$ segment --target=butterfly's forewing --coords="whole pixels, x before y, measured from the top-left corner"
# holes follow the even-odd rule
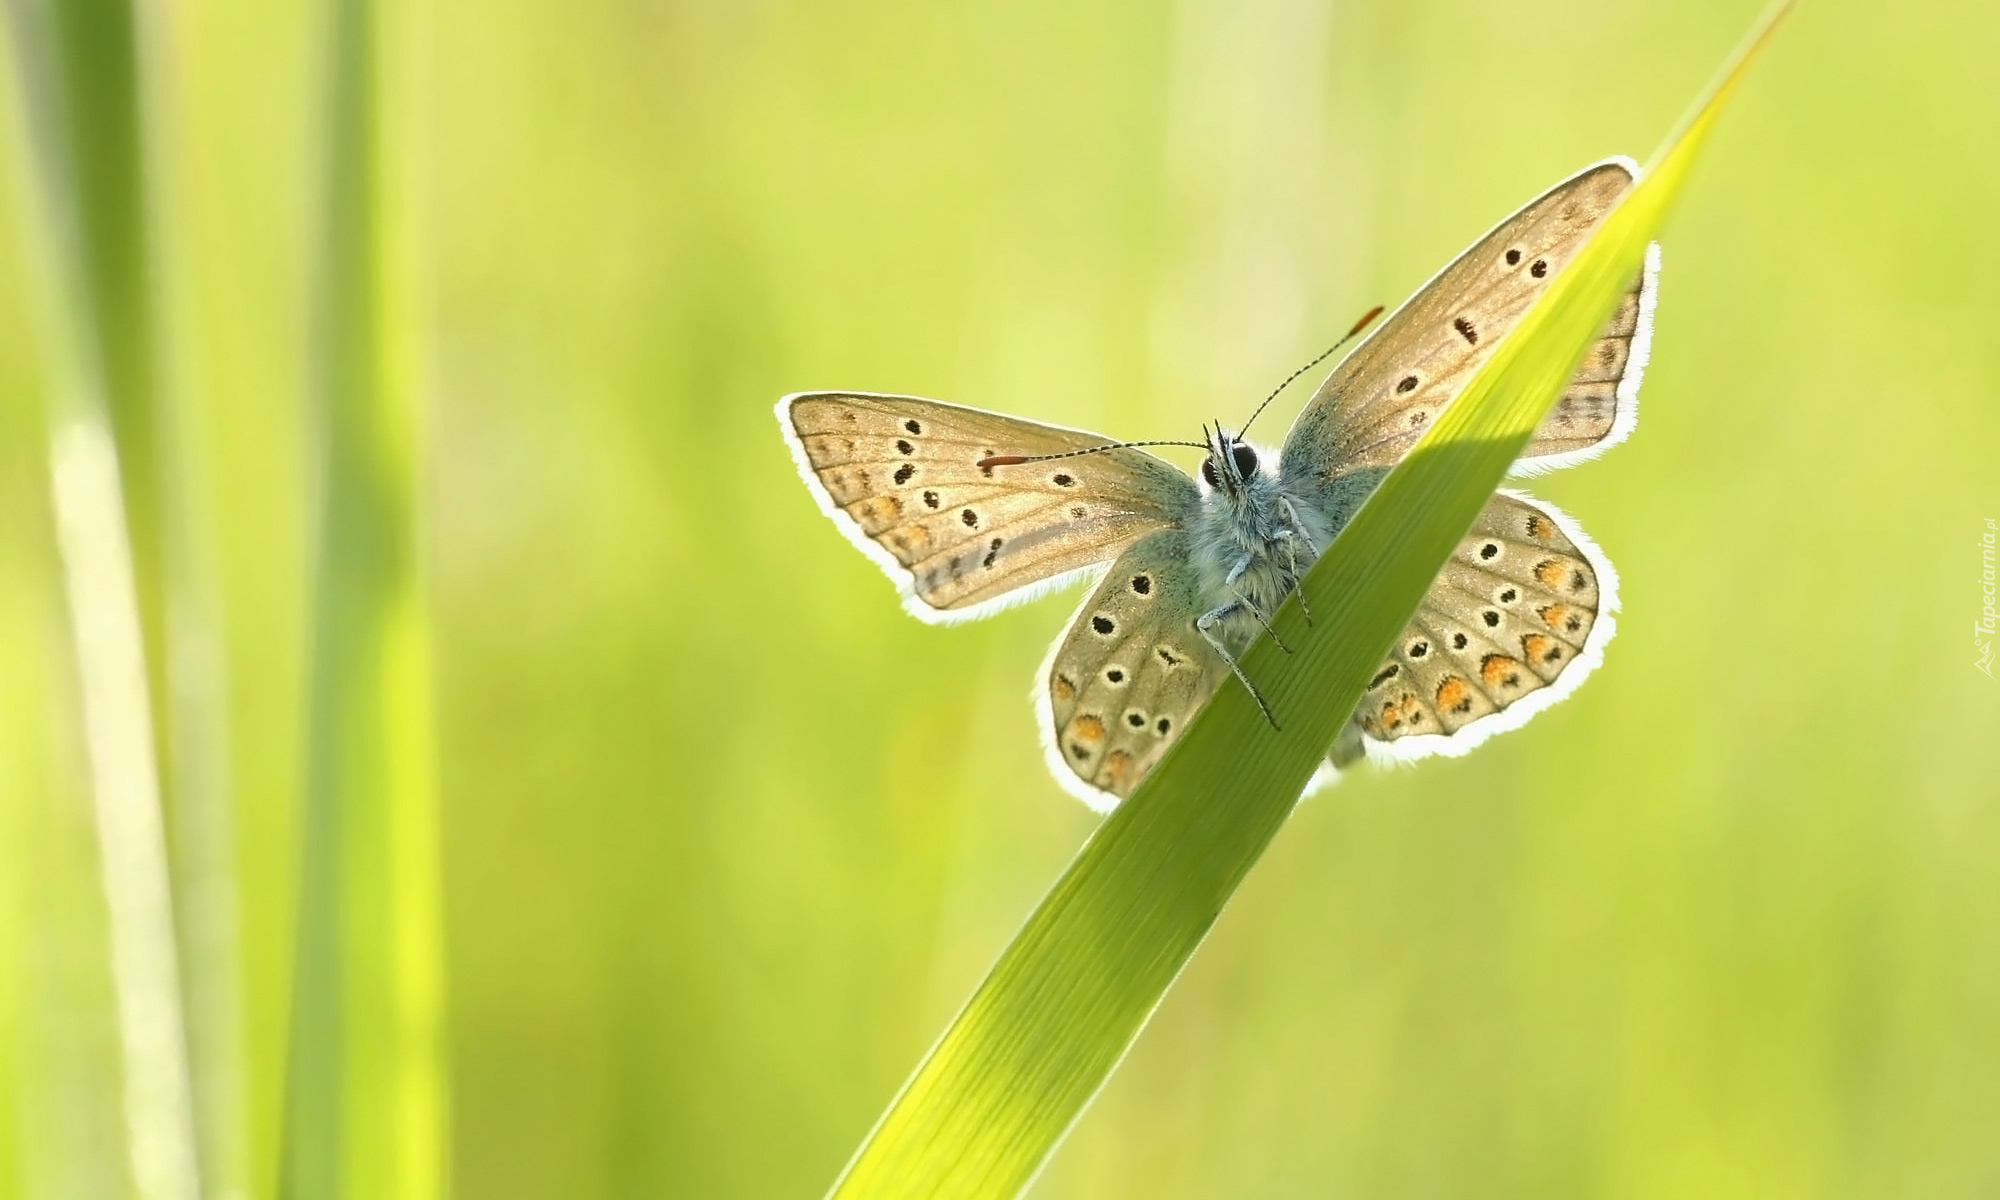
[[[1649,357],[1660,257],[1657,243],[1649,246],[1643,269],[1598,340],[1591,345],[1574,377],[1522,452],[1512,474],[1529,476],[1592,458],[1625,439],[1636,424],[1638,391]]]
[[[1120,449],[1063,460],[981,468],[980,460],[997,455],[1047,456],[1111,443],[1099,435],[914,397],[844,392],[791,394],[778,404],[777,415],[806,484],[843,532],[902,587],[909,612],[930,621],[978,617],[1113,557],[1136,537],[1181,522],[1199,500],[1195,484],[1177,468],[1138,449]]]
[[[1293,491],[1308,493],[1341,475],[1393,466],[1462,388],[1635,180],[1636,168],[1629,160],[1613,159],[1585,169],[1523,207],[1468,249],[1410,298],[1331,373],[1299,416],[1284,444],[1280,469]],[[1630,334],[1620,334],[1616,318],[1606,334],[1622,347],[1642,347],[1648,281],[1641,281]],[[1618,413],[1594,409],[1605,438],[1618,424]],[[1563,450],[1585,429],[1543,430],[1563,435]],[[1586,363],[1579,380],[1605,372]],[[1642,366],[1643,354],[1627,353],[1623,362]]]
[[[1143,537],[1118,558],[1077,612],[1049,655],[1037,701],[1050,768],[1062,785],[1099,811],[1108,810],[1135,788],[1216,689],[1228,670],[1193,624],[1205,608],[1189,564],[1187,534],[1175,528]]]
[[[1573,691],[1596,665],[1613,630],[1617,579],[1608,561],[1564,515],[1551,506],[1504,491],[1489,503],[1435,582],[1397,644],[1372,679],[1354,717],[1370,758],[1397,759],[1464,752],[1493,734],[1516,726]]]

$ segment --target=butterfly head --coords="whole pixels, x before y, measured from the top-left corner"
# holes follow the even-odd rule
[[[1218,424],[1206,432],[1208,454],[1201,467],[1201,476],[1210,488],[1233,497],[1242,495],[1257,474],[1259,463],[1257,452],[1248,442],[1237,440]]]

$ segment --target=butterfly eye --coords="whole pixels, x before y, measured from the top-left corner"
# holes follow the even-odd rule
[[[1211,455],[1204,459],[1201,469],[1202,477],[1211,488],[1218,489],[1222,486],[1216,470],[1214,457]]]
[[[1253,449],[1248,444],[1238,443],[1232,449],[1234,463],[1239,476],[1246,480],[1256,473],[1258,462],[1257,457]]]

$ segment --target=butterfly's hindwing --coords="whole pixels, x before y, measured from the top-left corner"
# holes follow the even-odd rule
[[[1136,449],[1121,449],[1070,459],[982,468],[979,460],[996,455],[1046,455],[1111,444],[1099,435],[913,397],[852,393],[804,393],[781,400],[777,413],[806,482],[844,531],[903,587],[914,614],[937,621],[976,616],[1114,556],[1135,537],[1182,520],[1199,500],[1193,483],[1172,465]]]
[[[1608,562],[1558,509],[1503,491],[1490,502],[1429,591],[1402,637],[1373,677],[1354,717],[1370,756],[1393,759],[1461,753],[1493,733],[1518,726],[1534,713],[1569,694],[1595,666],[1613,629],[1616,578]]]
[[[1079,609],[1051,652],[1037,696],[1050,766],[1060,782],[1094,808],[1106,810],[1131,793],[1219,685],[1227,670],[1193,625],[1205,607],[1190,566],[1187,534],[1169,529],[1144,537],[1118,559]]]

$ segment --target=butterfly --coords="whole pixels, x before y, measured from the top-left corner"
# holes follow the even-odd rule
[[[810,391],[784,396],[775,412],[807,488],[843,533],[900,585],[907,611],[930,623],[970,621],[1089,575],[1099,579],[1050,650],[1034,695],[1047,761],[1060,785],[1103,812],[1134,790],[1209,698],[1234,675],[1277,723],[1239,661],[1301,577],[1638,178],[1629,158],[1589,165],[1510,215],[1426,283],[1331,369],[1275,452],[1215,426],[1197,443],[1120,443],[1097,434],[911,396]],[[1569,695],[1596,666],[1614,629],[1617,578],[1610,562],[1565,514],[1520,492],[1500,489],[1478,517],[1371,680],[1315,782],[1361,759],[1392,761],[1463,753]],[[1591,458],[1630,435],[1650,341],[1660,255],[1653,244],[1635,281],[1511,472],[1523,477]],[[1142,447],[1191,444],[1207,451],[1196,478]]]

